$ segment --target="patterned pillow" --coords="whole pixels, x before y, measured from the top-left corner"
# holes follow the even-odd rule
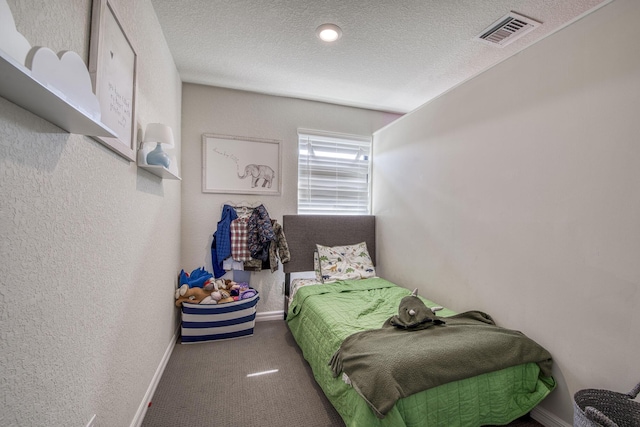
[[[317,249],[314,252],[314,269],[316,280],[321,283],[323,282],[321,270],[320,265],[319,257]]]
[[[329,283],[341,280],[348,280],[361,279],[375,277],[375,270],[365,242],[363,242],[353,245],[329,247],[320,245],[316,245],[320,263],[320,269],[324,283]]]

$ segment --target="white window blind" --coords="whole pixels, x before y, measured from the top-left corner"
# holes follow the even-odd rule
[[[369,183],[371,138],[357,136],[333,134],[299,130],[298,181],[298,214],[308,214],[347,215],[370,214],[370,187]]]

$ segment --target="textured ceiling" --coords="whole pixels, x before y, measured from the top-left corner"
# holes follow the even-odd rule
[[[334,0],[151,0],[183,81],[188,82],[395,112],[408,112],[503,60],[611,0],[396,0],[392,1]],[[511,11],[540,21],[544,24],[502,49],[471,40],[480,32]],[[332,45],[316,39],[315,28],[324,23],[334,23],[342,28],[344,36]]]

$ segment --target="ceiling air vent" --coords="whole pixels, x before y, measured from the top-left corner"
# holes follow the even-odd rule
[[[495,22],[484,30],[477,36],[473,39],[498,47],[504,47],[542,24],[542,23],[518,14],[514,12],[511,12]]]

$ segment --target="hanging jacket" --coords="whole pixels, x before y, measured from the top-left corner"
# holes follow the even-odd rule
[[[216,252],[218,265],[222,270],[222,262],[231,255],[230,223],[238,217],[238,216],[235,210],[232,206],[225,204],[223,208],[220,221],[217,223],[216,240]]]
[[[216,240],[216,233],[214,233],[213,236],[211,247],[211,252],[213,272],[214,278],[219,278],[223,276],[226,272],[218,263],[217,259]]]
[[[269,250],[270,269],[272,273],[278,269],[278,257],[281,263],[287,263],[290,259],[290,253],[286,239],[284,234],[282,225],[273,220],[272,226],[274,231],[275,237],[271,242]]]
[[[266,208],[262,204],[255,208],[248,221],[248,229],[247,244],[252,258],[267,261],[269,258],[269,246],[271,241],[276,237]]]

